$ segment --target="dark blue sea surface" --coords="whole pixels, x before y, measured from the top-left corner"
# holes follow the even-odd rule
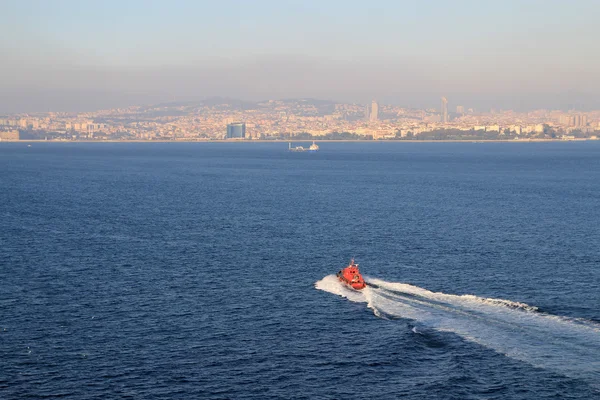
[[[0,398],[269,399],[600,399],[600,142],[568,143],[322,143],[319,153],[288,153],[286,143],[87,143],[0,143]],[[347,263],[354,256],[372,286],[359,293],[343,288],[332,275]]]

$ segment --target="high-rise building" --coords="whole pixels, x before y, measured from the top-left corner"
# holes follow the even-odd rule
[[[446,98],[442,96],[441,101],[441,119],[444,124],[448,123],[448,102]]]
[[[367,104],[365,107],[365,116],[364,114],[365,121],[369,121],[370,119],[370,108]]]
[[[237,122],[235,123],[231,123],[227,125],[227,134],[226,138],[229,139],[242,139],[246,137],[246,124],[241,122]]]
[[[371,111],[369,120],[372,122],[376,122],[378,119],[378,103],[374,100],[373,99],[371,106]]]
[[[460,105],[456,107],[456,110],[457,114],[464,114],[465,112],[465,107]]]

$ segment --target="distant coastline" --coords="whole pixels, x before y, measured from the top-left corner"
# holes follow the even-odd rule
[[[361,141],[382,140],[386,141],[455,142],[503,141],[537,139],[550,140],[595,139],[600,137],[600,110],[588,111],[537,110],[532,112],[498,111],[478,111],[458,105],[455,113],[448,109],[447,97],[442,97],[441,108],[418,109],[380,103],[373,101],[369,104],[343,103],[310,99],[271,100],[244,105],[236,100],[219,98],[187,103],[170,103],[103,110],[81,113],[45,113],[0,115],[0,138],[7,140],[32,140],[140,142],[146,141],[217,142],[222,140],[261,141]]]
[[[313,141],[320,143],[386,143],[390,142],[397,143],[521,143],[544,142],[592,142],[599,141],[600,139],[580,138],[561,139],[557,138],[553,139],[549,138],[528,138],[526,139],[426,139],[389,139],[381,140],[359,139],[318,139]],[[36,139],[6,140],[0,140],[0,143],[281,143],[281,144],[290,142],[290,140],[278,139],[274,140],[238,139],[234,140],[220,139],[204,139],[158,140],[117,140],[113,139],[107,140],[44,140]],[[293,139],[292,142],[305,143],[310,143],[314,140],[298,139]]]

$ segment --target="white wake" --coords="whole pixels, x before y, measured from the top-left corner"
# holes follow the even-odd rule
[[[352,301],[366,303],[377,316],[410,319],[428,327],[457,334],[465,339],[487,347],[512,358],[571,377],[587,380],[595,386],[600,382],[600,325],[591,321],[557,316],[539,312],[536,307],[522,303],[499,299],[491,299],[468,295],[456,295],[432,292],[409,284],[388,282],[368,277],[367,282],[373,286],[368,286],[361,291],[355,291],[347,288],[338,281],[335,275],[330,275],[315,283],[315,288],[346,297]]]

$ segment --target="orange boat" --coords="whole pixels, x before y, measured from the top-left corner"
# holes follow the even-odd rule
[[[338,272],[336,275],[340,281],[348,286],[353,289],[358,290],[365,288],[366,284],[362,276],[359,271],[357,262],[356,264],[352,258],[349,265]]]

